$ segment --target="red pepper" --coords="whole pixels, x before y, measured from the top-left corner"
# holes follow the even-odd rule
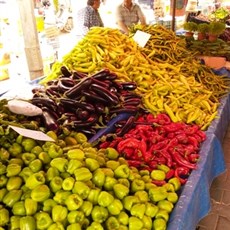
[[[166,114],[160,113],[162,114],[158,114],[156,118],[157,119],[157,123],[161,125],[167,125],[171,123],[171,121],[170,117]]]
[[[191,163],[188,161],[176,151],[174,151],[173,156],[174,159],[178,165],[186,167],[190,169],[196,169],[196,164]]]
[[[196,132],[201,129],[200,128],[198,125],[187,125],[187,126],[184,130],[186,134],[191,135],[193,135],[194,133],[198,133]]]
[[[171,132],[167,134],[167,138],[170,139],[174,138],[176,136],[174,132]]]
[[[124,148],[128,147],[129,148],[134,148],[134,149],[139,147],[140,143],[140,141],[134,138],[128,138],[124,140],[123,140],[118,143],[117,148],[118,152],[122,153],[120,152],[122,152]]]
[[[200,144],[202,142],[202,138],[196,133],[192,135],[196,140],[197,138],[197,140]]]
[[[202,141],[206,140],[206,135],[204,131],[200,130],[199,130],[195,133],[201,137],[201,141],[204,142]]]
[[[188,143],[192,145],[193,145],[194,149],[198,149],[199,145],[199,144],[196,138],[192,136],[188,136]]]
[[[170,169],[166,174],[166,178],[164,179],[168,180],[174,176],[175,172],[175,170],[174,169]]]
[[[199,159],[200,155],[195,153],[191,154],[188,156],[189,161],[192,163],[196,163]]]
[[[109,147],[110,143],[111,142],[104,141],[106,142],[102,142],[99,146],[100,150],[101,148],[105,148]]]
[[[162,186],[167,183],[166,182],[165,180],[164,180],[153,180],[150,182],[158,186]]]
[[[171,123],[167,125],[163,126],[163,128],[164,128],[166,132],[175,132],[182,129],[183,127],[183,123],[177,122],[175,123]]]
[[[179,167],[175,169],[175,177],[176,177],[180,180],[181,184],[185,184],[187,182],[187,178],[188,178],[190,174],[190,170],[186,167]]]
[[[151,160],[153,161],[149,161],[148,164],[147,162],[148,166],[152,169],[150,170],[157,169],[158,162],[155,160]]]
[[[142,161],[134,160],[127,160],[127,161],[130,167],[131,166],[138,168],[142,168],[140,167],[144,164],[143,163]]]
[[[150,152],[154,152],[156,150],[160,150],[166,148],[168,144],[168,140],[166,139],[164,139],[164,140],[152,145],[150,149]]]
[[[125,158],[129,159],[133,159],[135,153],[135,149],[133,148],[126,147],[121,151],[123,152],[118,152],[121,154],[125,156]]]
[[[188,143],[188,138],[186,134],[185,133],[181,133],[181,134],[176,135],[176,139],[177,139],[179,143],[185,144]]]

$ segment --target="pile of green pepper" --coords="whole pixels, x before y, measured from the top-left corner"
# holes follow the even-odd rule
[[[0,229],[23,230],[46,229],[50,230],[57,229],[77,230],[82,229],[92,230],[97,229],[128,229],[132,230],[145,229],[162,230],[166,228],[169,217],[178,198],[177,192],[181,185],[177,178],[172,178],[162,186],[153,185],[152,180],[160,179],[147,170],[138,170],[134,167],[129,167],[125,159],[119,156],[118,152],[113,148],[97,149],[91,146],[84,134],[73,131],[59,134],[50,131],[46,133],[53,138],[56,142],[43,142],[13,134],[8,146],[0,148]]]

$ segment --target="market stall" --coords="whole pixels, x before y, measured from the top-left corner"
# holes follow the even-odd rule
[[[95,27],[64,56],[62,60],[55,62],[50,74],[22,86],[23,90],[27,89],[30,93],[27,99],[22,98],[11,88],[8,93],[3,92],[1,97],[0,174],[1,179],[0,198],[2,205],[0,212],[0,226],[13,228],[50,229],[58,228],[65,229],[152,229],[190,230],[195,228],[200,219],[206,215],[210,208],[209,188],[213,179],[225,171],[225,165],[221,143],[229,122],[230,110],[229,104],[230,79],[228,74],[216,73],[188,49],[186,38],[176,36],[174,32],[160,25],[136,26],[130,29],[129,37],[115,29]],[[150,35],[145,45],[139,46],[136,40],[136,34],[141,31]]]

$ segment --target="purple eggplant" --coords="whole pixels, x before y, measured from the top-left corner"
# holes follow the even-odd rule
[[[83,121],[86,121],[90,116],[90,112],[88,110],[84,110],[80,108],[76,110],[76,114],[77,118]]]
[[[87,74],[77,71],[74,71],[71,77],[73,80],[77,80],[82,79],[88,76],[87,75]]]
[[[123,90],[135,90],[137,88],[137,84],[134,82],[122,82],[120,83],[121,85]]]
[[[92,82],[92,81],[91,77],[86,77],[88,78],[83,78],[81,81],[65,92],[65,96],[69,98],[75,98],[80,95],[81,95],[82,90],[87,90],[91,84]]]
[[[97,84],[93,83],[92,85],[91,83],[90,89],[91,89],[97,93],[101,96],[107,99],[109,103],[110,102],[113,105],[117,105],[119,103],[119,99],[117,95],[116,94],[111,92],[107,89],[106,89],[103,87]]]
[[[60,70],[61,70],[61,72],[65,77],[69,78],[72,74],[68,69],[66,66],[62,66]]]
[[[46,107],[52,110],[55,110],[56,112],[57,106],[57,105],[55,101],[50,98],[40,97],[35,97],[31,99],[31,103],[41,108],[42,107]]]
[[[123,126],[121,128],[116,134],[118,135],[116,136],[122,136],[126,133],[133,127],[134,123],[135,119],[136,120],[134,116],[130,116]]]
[[[99,95],[95,92],[92,90],[86,90],[88,91],[83,90],[82,93],[83,96],[85,96],[87,100],[95,102],[100,102],[104,104],[108,104],[108,100],[107,100]]]
[[[59,129],[59,125],[57,120],[54,116],[50,109],[46,107],[43,107],[42,110],[43,111],[42,116],[43,121],[45,126],[48,130],[57,131]]]

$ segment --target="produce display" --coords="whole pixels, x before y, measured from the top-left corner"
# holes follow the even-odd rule
[[[196,170],[200,157],[199,153],[201,145],[206,139],[205,131],[217,116],[220,99],[229,92],[229,79],[224,76],[217,76],[207,67],[199,62],[186,47],[186,41],[163,27],[155,26],[133,27],[129,37],[115,29],[94,27],[64,58],[62,62],[55,63],[51,74],[43,79],[38,87],[33,88],[33,97],[27,101],[0,99],[0,229],[20,229],[24,230],[43,229],[88,229],[121,229],[140,230],[144,229],[165,230],[171,213],[180,196],[181,191],[192,171]],[[55,141],[42,141],[23,136],[12,129],[10,125],[44,132]],[[153,34],[144,48],[139,47],[132,37],[137,29]],[[111,122],[118,118],[113,124],[113,129],[110,129]],[[100,133],[104,128],[106,132]]]
[[[136,93],[141,95],[144,106],[153,114],[167,113],[174,122],[181,121],[186,123],[195,122],[205,130],[216,116],[219,99],[224,96],[229,92],[229,78],[222,76],[218,76],[213,73],[211,69],[202,64],[197,60],[193,59],[193,56],[183,58],[183,52],[188,53],[185,46],[186,42],[182,39],[177,37],[174,33],[160,25],[153,25],[151,26],[143,27],[143,31],[153,32],[158,31],[157,40],[163,44],[154,48],[154,34],[152,40],[149,41],[153,46],[147,45],[149,52],[156,53],[156,57],[158,50],[163,53],[162,63],[155,59],[154,55],[147,53],[146,49],[142,50],[133,39],[128,37],[117,30],[106,28],[92,28],[86,36],[64,57],[62,63],[55,63],[52,73],[41,81],[41,84],[45,84],[49,81],[58,78],[61,74],[61,68],[63,65],[67,67],[69,71],[76,71],[86,73],[89,75],[106,68],[115,73],[119,81],[125,81],[137,83]],[[164,50],[170,49],[166,43],[169,36],[170,45],[175,44],[173,49],[166,53]],[[196,115],[191,122],[190,118],[196,110]],[[175,58],[178,52],[180,62]],[[180,42],[185,45],[176,45]]]
[[[97,149],[89,144],[85,135],[74,131],[58,136],[52,130],[46,133],[56,141],[54,142],[43,142],[21,136],[11,129],[6,128],[3,132],[9,143],[4,142],[0,150],[0,200],[1,204],[0,213],[0,229],[51,229],[89,229],[166,229],[167,222],[175,204],[178,199],[178,192],[181,186],[180,180],[176,177],[170,177],[164,185],[160,186],[153,184],[152,180],[165,180],[167,167],[163,165],[154,171],[138,170],[134,167],[129,166],[125,159],[112,147]]]

